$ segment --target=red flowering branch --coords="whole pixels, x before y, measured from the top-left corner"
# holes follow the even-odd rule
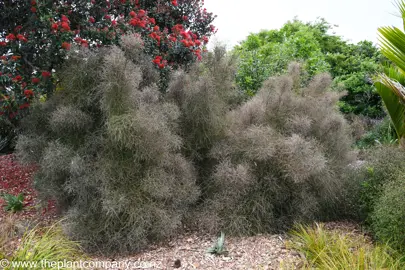
[[[157,1],[137,0],[91,0],[39,1],[0,1],[0,17],[10,19],[0,24],[0,115],[5,115],[11,119],[20,118],[23,114],[19,111],[26,110],[33,99],[42,96],[51,95],[55,87],[55,74],[65,59],[67,51],[75,44],[92,49],[112,44],[119,45],[119,40],[122,35],[130,33],[137,33],[143,39],[145,46],[145,52],[151,56],[153,62],[161,72],[166,73],[173,69],[190,63],[201,58],[201,54],[210,37],[216,30],[211,24],[215,16],[204,9],[202,0],[161,0]]]

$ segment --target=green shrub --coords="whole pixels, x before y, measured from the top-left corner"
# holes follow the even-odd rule
[[[342,193],[344,174],[349,168],[354,156],[351,150],[350,128],[335,106],[339,96],[327,90],[331,80],[329,75],[323,74],[315,77],[306,89],[297,89],[295,82],[299,81],[299,68],[290,67],[291,75],[269,79],[252,99],[227,113],[224,138],[216,143],[210,153],[217,162],[209,180],[209,189],[207,199],[201,208],[199,224],[213,231],[221,229],[232,234],[245,234],[285,230],[295,221],[319,219],[329,216],[341,216],[336,206],[341,203],[339,199]]]
[[[361,185],[361,190],[359,196],[359,204],[361,219],[366,221],[366,224],[370,225],[373,221],[370,218],[371,214],[374,210],[375,205],[384,191],[384,186],[394,181],[405,174],[405,151],[396,146],[380,146],[378,147],[369,149],[366,153],[366,164],[359,171],[357,175],[353,175],[354,178],[357,178]]]
[[[381,241],[386,242],[394,248],[403,252],[405,251],[405,179],[403,175],[400,175],[395,181],[391,181],[385,184],[381,195],[375,203],[373,213],[372,211],[371,218],[372,223],[371,226],[372,230],[376,238]]]
[[[307,262],[303,269],[323,269],[327,270],[344,269],[355,269],[359,270],[376,269],[403,269],[405,266],[389,247],[384,245],[373,245],[363,236],[356,235],[337,231],[327,231],[322,224],[317,224],[313,227],[307,227],[300,225],[291,233],[292,238],[289,243],[290,247],[302,253],[305,257]]]

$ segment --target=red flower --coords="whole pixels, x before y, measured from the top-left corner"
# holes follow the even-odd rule
[[[106,14],[104,17],[106,20],[111,20],[111,16]]]
[[[89,45],[88,46],[88,41],[83,39],[80,40],[81,44],[82,47],[86,47],[86,49]]]
[[[15,32],[19,32],[22,28],[22,27],[23,26],[20,25],[16,26],[14,30]]]
[[[177,38],[174,36],[170,36],[169,39],[170,41],[175,42],[177,41]]]
[[[90,17],[89,20],[90,23],[95,23],[95,18],[94,17]]]
[[[52,29],[56,31],[57,29],[58,31],[58,24],[57,23],[53,23],[51,27]]]
[[[69,22],[69,19],[64,15],[61,16],[61,21],[64,22]]]
[[[36,5],[36,1],[34,0],[33,0],[31,1],[31,5],[34,5],[32,6]]]
[[[26,98],[29,98],[34,96],[34,94],[33,90],[29,89],[25,90],[24,89],[24,94]]]
[[[6,36],[6,39],[11,40],[16,40],[16,36],[14,34],[10,34]]]
[[[178,5],[177,0],[172,0],[172,4],[173,6],[177,6]]]
[[[48,71],[44,71],[41,73],[42,77],[46,78],[51,76],[51,73]]]
[[[154,32],[152,32],[149,36],[154,39],[158,41],[159,43],[161,38],[157,33]]]
[[[67,42],[63,42],[61,45],[61,48],[68,50],[70,50],[71,46],[71,44]]]
[[[129,24],[133,26],[138,26],[144,28],[146,27],[146,22],[143,20],[141,20],[137,18],[134,18],[130,20]]]
[[[0,55],[0,59],[6,61],[7,60],[7,56],[6,55],[2,55],[1,57]]]
[[[154,25],[153,31],[157,32],[158,30],[159,32],[159,27],[157,24],[155,27]]]
[[[33,84],[37,84],[40,83],[40,79],[36,77],[33,77],[35,78],[31,78],[33,79],[31,80]]]
[[[8,44],[4,41],[0,41],[0,46],[5,46]]]
[[[28,41],[23,35],[19,34],[18,33],[17,37],[20,41],[27,42]]]
[[[117,24],[117,22],[118,21],[114,20],[110,23],[112,23],[112,26],[116,26]]]
[[[69,31],[70,31],[70,27],[68,23],[66,22],[62,22],[61,26],[64,30]]]
[[[136,15],[137,14],[133,11],[132,10],[129,14],[133,19]]]
[[[185,47],[189,47],[190,46],[188,41],[184,39],[182,40],[181,41]]]
[[[145,10],[141,10],[143,9],[139,10],[138,15],[139,19],[140,18],[144,17],[146,13]]]
[[[149,22],[152,24],[156,24],[156,22],[154,18],[149,18]]]
[[[188,39],[189,38],[189,34],[187,32],[183,31],[180,32],[180,33],[184,39]]]
[[[156,64],[160,64],[162,60],[162,56],[156,56],[154,60],[152,62]]]
[[[21,58],[21,56],[15,55],[14,55],[10,58],[14,61],[16,61]]]
[[[37,9],[34,7],[32,7],[31,10],[31,12],[36,13]]]
[[[21,81],[22,80],[22,76],[18,75],[12,79],[12,81],[17,82]]]

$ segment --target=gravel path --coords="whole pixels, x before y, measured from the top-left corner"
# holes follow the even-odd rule
[[[207,249],[213,246],[216,241],[216,237],[202,236],[193,234],[178,237],[178,238],[169,242],[168,246],[162,247],[155,247],[148,251],[131,257],[110,259],[102,258],[95,259],[98,260],[120,263],[120,267],[108,268],[103,268],[108,270],[135,269],[202,269],[206,270],[229,269],[241,269],[245,270],[254,269],[282,269],[282,266],[289,266],[284,269],[299,269],[302,264],[302,260],[299,254],[285,248],[286,235],[260,235],[251,237],[233,238],[225,237],[225,247],[229,254],[217,256],[207,253]],[[122,266],[128,262],[128,267]]]

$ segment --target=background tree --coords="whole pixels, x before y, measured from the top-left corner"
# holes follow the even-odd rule
[[[78,0],[52,1],[54,0],[29,1],[1,0],[0,5],[0,56],[1,60],[0,69],[0,115],[4,115],[11,119],[19,119],[24,115],[24,111],[29,107],[30,101],[36,97],[49,95],[54,91],[57,78],[55,73],[60,67],[66,57],[66,53],[74,43],[80,46],[92,48],[119,43],[121,35],[132,32],[142,37],[145,47],[145,52],[152,57],[154,65],[161,70],[161,77],[165,78],[170,69],[185,66],[201,57],[204,46],[216,28],[211,24],[215,16],[203,8],[203,0],[162,0],[158,1],[136,0],[114,0],[110,1]]]
[[[251,35],[239,45],[235,47],[234,51],[240,58],[237,81],[241,88],[250,95],[255,94],[262,84],[262,82],[270,76],[285,73],[290,62],[295,60],[303,63],[304,69],[304,82],[314,75],[324,72],[330,72],[334,79],[333,84],[335,89],[348,91],[348,95],[342,98],[339,105],[343,112],[363,115],[375,118],[384,116],[380,99],[373,86],[370,78],[372,74],[379,70],[379,64],[381,60],[381,55],[376,47],[371,42],[365,41],[354,44],[350,44],[339,37],[328,33],[333,27],[323,19],[310,23],[304,23],[295,19],[288,22],[279,30],[267,30]]]

